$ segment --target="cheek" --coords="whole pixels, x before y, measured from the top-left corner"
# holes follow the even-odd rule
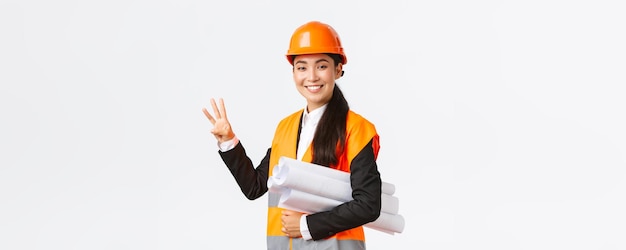
[[[324,72],[324,73],[323,77],[328,80],[326,81],[335,80],[336,78],[336,74],[335,76],[334,72],[329,70],[330,71]]]
[[[295,71],[293,74],[293,76],[294,80],[299,81],[303,81],[309,78],[310,72],[308,71]]]
[[[296,83],[300,81],[301,78],[299,74],[295,72],[293,74],[293,79],[295,83],[296,81]]]

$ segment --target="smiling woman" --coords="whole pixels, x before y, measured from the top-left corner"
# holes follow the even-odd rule
[[[269,192],[268,198],[267,249],[365,249],[365,237],[363,225],[376,220],[380,216],[382,184],[376,161],[380,147],[378,134],[374,125],[365,118],[351,110],[340,89],[334,82],[343,75],[343,66],[347,61],[339,36],[331,26],[317,21],[311,21],[301,26],[293,33],[286,57],[293,68],[293,79],[297,89],[306,101],[306,106],[281,120],[276,129],[273,141],[262,161],[255,167],[231,127],[227,117],[224,101],[220,99],[219,106],[212,98],[213,115],[203,108],[204,113],[214,127],[211,132],[218,141],[219,153],[246,197],[251,200],[259,198],[268,192],[268,179],[272,174],[272,167],[277,165],[281,156],[317,164],[350,173],[350,185],[354,199],[339,205],[328,211],[307,214],[278,207],[280,194]]]
[[[341,72],[342,66],[340,62],[333,63],[334,60],[329,56],[325,54],[308,54],[295,56],[293,78],[297,89],[300,93],[307,101],[307,107],[308,111],[314,110],[324,105],[330,101],[335,87],[335,80],[341,76]]]

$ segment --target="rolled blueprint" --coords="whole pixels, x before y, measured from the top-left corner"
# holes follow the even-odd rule
[[[339,201],[313,194],[304,192],[294,189],[285,189],[282,193],[279,202],[278,207],[310,214],[324,211],[328,211],[344,202]],[[399,233],[403,231],[404,227],[404,219],[401,215],[384,211],[381,208],[380,216],[374,221],[364,225],[364,226],[391,234],[398,232]]]
[[[381,212],[384,212],[392,214],[398,214],[399,212],[399,200],[397,197],[383,193],[381,196]]]
[[[287,189],[284,187],[279,186],[281,185],[276,184],[276,182],[275,178],[270,178],[272,177],[268,178],[268,184],[267,182],[268,191],[274,193],[282,193]]]
[[[291,158],[281,157],[278,163],[273,170],[273,174],[268,180],[268,187],[270,192],[279,193],[281,194],[278,206],[282,208],[298,211],[305,213],[313,213],[327,211],[345,202],[353,200],[349,173],[311,163],[299,161]],[[398,214],[399,208],[399,201],[397,197],[393,196],[395,192],[395,185],[389,183],[383,182],[381,187],[382,191],[381,198],[381,214],[377,220],[364,225],[370,228],[390,234],[403,231],[404,225],[404,218]]]
[[[274,182],[280,186],[285,186],[297,188],[303,190],[317,190],[320,188],[327,190],[344,190],[348,189],[351,191],[350,180],[350,174],[346,172],[315,164],[301,161],[286,157],[281,157],[277,165],[273,169],[273,174],[272,178]],[[382,193],[392,195],[395,193],[395,185],[383,181],[381,187]],[[339,194],[334,194],[338,200],[352,200],[351,192]],[[323,186],[328,184],[328,188]]]
[[[300,212],[313,213],[323,211],[327,211],[345,202],[352,200],[342,201],[334,199],[315,193],[311,193],[296,189],[284,188],[280,190],[281,195],[279,201],[279,206],[288,209],[302,211]],[[397,214],[399,210],[398,201],[397,197],[395,197],[384,194],[381,197],[381,212],[392,214]]]
[[[308,174],[307,169],[300,166],[283,165],[283,166],[274,169],[274,174],[272,177],[274,184],[280,187],[286,187],[306,192],[313,193],[336,200],[343,201],[348,201],[352,199],[351,187],[349,182],[346,182],[319,174]]]
[[[395,185],[382,181],[382,185],[381,187],[382,193],[384,193],[390,195],[394,195],[395,191]]]
[[[343,202],[312,194],[304,192],[294,189],[289,189],[284,191],[281,195],[278,206],[283,208],[297,211],[310,214],[318,212],[327,211],[343,203]]]
[[[391,234],[396,233],[402,233],[405,226],[405,221],[403,216],[399,214],[392,214],[381,211],[380,216],[375,221],[365,224],[364,226]]]
[[[296,167],[304,169],[308,172],[317,174],[339,180],[345,182],[350,182],[350,177],[349,173],[330,168],[315,164],[301,161],[291,158],[282,156],[279,160],[277,165],[274,169],[276,172],[277,168],[286,167],[290,167],[288,166]],[[274,175],[276,174],[274,171]]]

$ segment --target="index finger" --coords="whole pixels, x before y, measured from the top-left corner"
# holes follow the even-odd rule
[[[203,108],[202,110],[205,115],[209,120],[212,124],[215,124],[215,120],[210,114],[206,108]]]
[[[211,105],[213,109],[214,113],[216,119],[221,119],[222,115],[220,114],[220,110],[218,109],[214,99],[212,97],[211,101]]]

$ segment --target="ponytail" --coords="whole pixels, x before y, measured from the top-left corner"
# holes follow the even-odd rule
[[[325,166],[330,166],[338,164],[338,156],[344,152],[345,148],[345,139],[347,116],[349,110],[349,106],[340,88],[335,83],[333,91],[333,94],[324,113],[320,119],[312,144],[313,150],[313,163]]]

